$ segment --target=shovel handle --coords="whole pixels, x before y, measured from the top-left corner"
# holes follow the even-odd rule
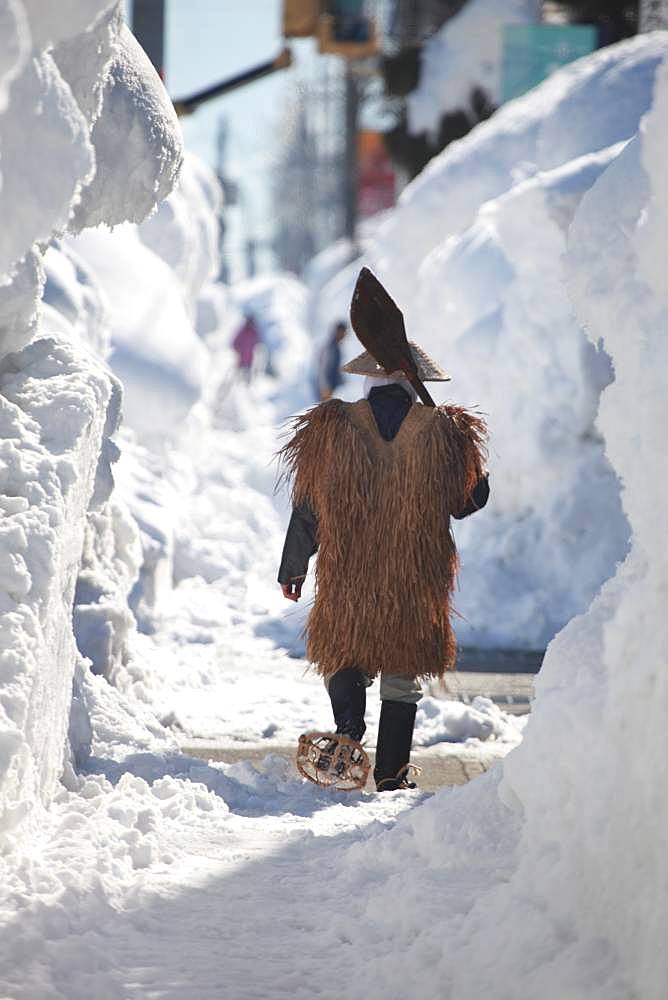
[[[435,403],[424,384],[417,375],[408,375],[408,380],[413,387],[424,404],[431,407],[435,407]]]

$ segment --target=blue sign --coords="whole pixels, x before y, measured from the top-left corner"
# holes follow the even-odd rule
[[[598,46],[598,28],[588,25],[506,25],[503,31],[502,101],[508,101],[525,93],[547,78],[552,72],[573,61],[594,51]]]

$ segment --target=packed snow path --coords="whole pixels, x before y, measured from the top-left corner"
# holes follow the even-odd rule
[[[479,749],[461,748],[456,745],[447,745],[447,750],[443,744],[434,749],[420,749],[412,751],[411,760],[417,769],[419,787],[422,792],[433,792],[445,787],[464,784],[486,771],[498,761],[500,755],[492,753],[487,754]],[[265,750],[235,750],[201,746],[188,746],[183,748],[188,755],[207,761],[224,761],[231,763],[241,760],[256,764],[264,761]],[[283,746],[274,748],[273,755],[284,761],[289,768],[294,764],[295,746]],[[375,789],[373,778],[373,769],[375,762],[375,753],[367,744],[366,748],[369,755],[371,767],[365,788],[366,792],[372,793]]]
[[[182,997],[185,989],[198,998],[278,996],[295,988],[290,971],[300,951],[306,960],[310,951],[306,926],[322,927],[318,886],[332,862],[332,851],[351,843],[355,831],[377,820],[386,823],[408,804],[406,795],[381,801],[361,798],[347,805],[313,789],[302,789],[278,771],[254,792],[240,780],[238,787],[245,790],[245,807],[229,814],[222,800],[193,809],[192,824],[180,812],[162,833],[170,854],[144,871],[137,856],[138,869],[123,887],[111,859],[115,851],[111,840],[98,854],[88,846],[85,859],[68,856],[68,846],[78,822],[71,803],[58,805],[40,848],[41,863],[23,862],[40,879],[29,908],[19,906],[0,943],[3,996],[87,1000],[91,997]],[[123,835],[134,831],[126,781],[124,806],[115,813],[117,846],[123,846]],[[66,892],[46,892],[55,888],[69,866],[69,886]],[[306,985],[317,972],[317,956],[313,956]],[[71,876],[78,865],[80,880],[75,888]],[[293,798],[295,813],[286,812],[288,798]],[[112,899],[106,894],[115,875]],[[284,978],[280,993],[275,984]]]
[[[2,992],[14,1000],[79,1000],[141,997],[180,1000],[187,993],[198,1000],[279,997],[401,997],[392,984],[392,974],[385,961],[388,947],[377,912],[367,913],[363,940],[358,936],[377,884],[390,888],[393,879],[404,880],[406,864],[414,871],[412,897],[404,896],[406,934],[395,921],[389,942],[415,969],[433,963],[440,951],[439,933],[415,941],[410,927],[420,900],[431,906],[443,893],[440,905],[461,912],[470,905],[474,884],[458,885],[445,870],[440,875],[420,864],[409,850],[402,859],[383,840],[382,833],[404,812],[425,798],[415,791],[387,796],[333,795],[295,781],[279,762],[268,760],[262,775],[246,765],[236,765],[223,776],[202,765],[190,777],[219,787],[219,792],[198,791],[185,809],[177,781],[157,778],[152,795],[159,804],[161,858],[142,853],[139,841],[156,840],[156,809],[135,807],[148,791],[141,779],[126,777],[106,797],[116,800],[95,812],[69,800],[58,804],[40,843],[39,861],[23,860],[18,873],[31,880],[30,905],[19,905],[0,942],[1,968],[9,971]],[[493,851],[472,862],[480,878],[497,863]],[[124,869],[123,858],[134,839],[134,868]],[[355,977],[341,988],[345,969],[355,969]],[[102,838],[103,820],[115,828]],[[373,849],[373,863],[365,850],[366,843]],[[14,904],[23,902],[15,891]]]

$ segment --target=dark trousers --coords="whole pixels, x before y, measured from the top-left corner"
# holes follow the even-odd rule
[[[383,784],[395,778],[409,762],[417,703],[423,693],[418,682],[395,675],[381,675],[381,708],[374,774],[377,783]],[[366,689],[373,681],[359,668],[350,667],[340,670],[329,679],[327,687],[331,702],[337,733],[346,735],[357,741],[361,740],[366,729],[364,718],[366,706]]]

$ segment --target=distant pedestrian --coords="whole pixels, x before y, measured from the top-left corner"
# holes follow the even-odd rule
[[[232,342],[232,346],[237,354],[237,368],[247,382],[251,380],[256,349],[261,339],[255,319],[250,312],[246,311],[244,317],[244,321]]]
[[[318,389],[321,402],[330,399],[336,390],[344,382],[341,373],[341,343],[346,336],[347,326],[345,322],[339,320],[332,329],[320,355],[318,370]]]

